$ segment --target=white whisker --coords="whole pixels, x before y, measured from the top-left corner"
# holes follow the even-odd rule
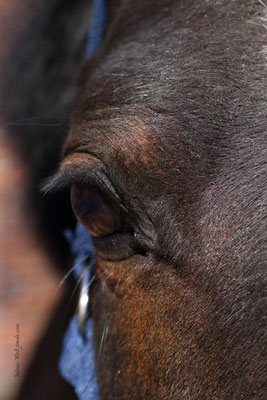
[[[73,271],[74,271],[77,266],[78,266],[88,258],[87,256],[86,256],[72,267],[64,276],[61,280],[55,292],[55,294],[52,303],[51,307],[53,307],[57,296],[59,291]]]

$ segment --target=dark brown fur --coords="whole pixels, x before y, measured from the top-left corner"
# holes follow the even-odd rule
[[[96,244],[96,269],[99,279],[93,290],[93,313],[96,329],[95,337],[97,368],[102,399],[261,399],[265,397],[266,367],[264,356],[266,337],[264,290],[265,267],[264,242],[264,164],[263,149],[266,136],[266,74],[264,17],[266,10],[260,1],[142,1],[115,2],[116,10],[103,47],[83,76],[80,102],[73,118],[71,130],[64,148],[65,159],[61,168],[75,183],[83,173],[83,181],[94,182],[97,176],[97,186],[106,191],[106,180],[116,195],[117,201],[135,228],[139,251],[128,259],[125,255],[125,244],[117,238],[115,256],[108,247],[104,252]]]
[[[73,182],[82,180],[94,183],[116,200],[135,230],[135,255],[127,257],[133,250],[132,242],[119,238],[103,248],[96,242],[96,272],[99,277],[92,290],[97,368],[101,399],[221,400],[262,399],[266,397],[266,377],[265,262],[265,210],[264,178],[265,160],[263,153],[266,135],[266,8],[261,0],[228,1],[224,0],[112,0],[110,4],[109,23],[104,43],[93,61],[89,63],[82,76],[79,101],[65,146],[61,170]],[[24,146],[24,155],[30,158],[30,166],[34,165],[33,150],[38,148],[38,179],[55,166],[55,160],[46,161],[55,140],[60,144],[64,130],[50,131],[41,129],[38,138],[35,131],[15,126],[15,121],[41,115],[40,123],[61,121],[60,113],[66,116],[73,100],[73,90],[82,55],[81,40],[86,31],[86,2],[39,2],[35,15],[43,15],[37,22],[29,13],[20,31],[7,46],[9,53],[2,53],[1,74],[6,77],[1,83],[2,122],[10,124],[8,129],[18,137],[26,132],[31,147]],[[84,17],[77,46],[70,25],[63,21],[66,14],[77,27],[77,19]],[[58,72],[66,59],[70,62],[66,80]],[[48,38],[43,47],[38,39],[29,48],[21,44],[30,43],[34,34],[38,38]],[[28,59],[35,59],[34,70],[29,69]],[[71,101],[64,104],[67,92]],[[13,58],[12,69],[6,63]],[[22,72],[23,79],[13,80]],[[43,147],[41,138],[50,143]],[[69,43],[60,53],[62,43]],[[14,100],[16,92],[21,97]]]

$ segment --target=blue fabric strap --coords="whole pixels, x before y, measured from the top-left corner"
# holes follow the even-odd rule
[[[93,321],[90,317],[86,323],[84,335],[80,334],[77,316],[75,315],[71,321],[64,338],[62,355],[60,359],[59,368],[61,374],[68,382],[72,384],[79,400],[98,400],[98,385],[96,375],[93,342]],[[76,230],[73,234],[70,230],[65,232],[66,236],[70,242],[72,252],[76,258],[74,264],[74,274],[76,278],[80,277],[85,268],[89,268],[89,274],[91,274],[90,267],[93,263],[87,264],[88,256],[93,261],[93,249],[90,234],[79,224],[77,224]]]
[[[76,315],[71,321],[66,335],[64,340],[63,351],[60,361],[60,370],[64,378],[72,384],[79,399],[82,400],[94,400],[98,399],[98,385],[96,377],[93,343],[93,322],[90,317],[87,322],[84,339],[79,333],[79,328]]]
[[[95,361],[93,343],[93,321],[90,317],[86,323],[84,335],[80,334],[77,316],[73,316],[64,339],[62,354],[60,359],[59,366],[61,374],[68,382],[72,384],[79,400],[98,400],[99,394],[95,368]],[[85,268],[89,268],[89,280],[91,272],[87,262],[88,258],[93,259],[93,249],[90,234],[78,223],[75,233],[69,230],[64,233],[70,244],[71,250],[75,258],[74,276],[79,280]],[[93,0],[92,18],[90,24],[86,54],[87,59],[93,56],[101,43],[104,34],[107,11],[107,0]]]
[[[87,43],[86,58],[88,59],[92,57],[95,53],[99,47],[102,41],[104,33],[107,16],[107,0],[94,0],[93,2],[92,17],[90,25]]]

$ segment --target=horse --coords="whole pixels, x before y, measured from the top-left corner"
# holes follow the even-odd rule
[[[264,354],[266,348],[265,295],[265,160],[263,151],[266,133],[266,5],[260,0],[247,0],[231,2],[224,0],[149,0],[111,0],[105,37],[97,53],[82,70],[68,134],[63,145],[61,162],[53,184],[70,188],[72,207],[77,219],[92,235],[95,254],[94,273],[95,279],[90,289],[91,311],[94,322],[94,343],[97,374],[101,399],[110,400],[237,399],[264,399],[265,393],[266,364]]]
[[[111,1],[108,27],[103,44],[82,73],[78,101],[73,115],[56,182],[71,188],[72,207],[78,220],[92,234],[95,253],[95,281],[91,289],[92,315],[94,320],[96,361],[101,399],[165,399],[264,399],[265,362],[263,352],[266,343],[264,285],[265,272],[264,237],[265,162],[263,152],[266,133],[266,7],[262,1],[168,1]]]

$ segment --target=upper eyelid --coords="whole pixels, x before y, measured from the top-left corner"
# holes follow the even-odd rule
[[[126,214],[133,225],[138,232],[139,230],[135,221],[136,217],[132,210],[126,206],[108,178],[102,173],[98,173],[95,169],[87,167],[83,165],[70,165],[70,164],[66,167],[61,169],[51,177],[46,180],[41,187],[41,192],[44,194],[53,193],[54,191],[61,190],[65,188],[70,188],[74,183],[90,184],[96,187],[104,194],[111,198],[122,210]]]
[[[42,193],[46,194],[49,193],[66,188],[70,188],[74,183],[90,184],[97,187],[99,190],[108,195],[116,201],[120,203],[120,199],[116,191],[110,181],[105,175],[105,174],[85,165],[79,165],[69,165],[66,167],[61,168],[58,172],[44,182],[41,188]]]
[[[89,184],[97,188],[116,203],[134,224],[135,214],[131,208],[125,204],[122,196],[114,187],[110,178],[104,173],[103,168],[99,170],[95,167],[91,165],[89,166],[85,164],[81,165],[80,163],[68,161],[64,166],[64,162],[59,171],[46,180],[41,186],[41,192],[44,194],[48,194],[66,188],[70,189],[72,185],[76,183]]]
[[[107,173],[108,169],[103,162],[96,154],[81,151],[77,151],[66,156],[58,172],[44,182],[41,186],[41,192],[45,194],[71,187],[74,183],[90,184],[96,187],[104,194],[111,198],[122,210],[128,217],[137,230],[139,230],[136,226],[136,219],[137,217],[131,205],[125,202],[124,196],[114,184],[111,178]]]

